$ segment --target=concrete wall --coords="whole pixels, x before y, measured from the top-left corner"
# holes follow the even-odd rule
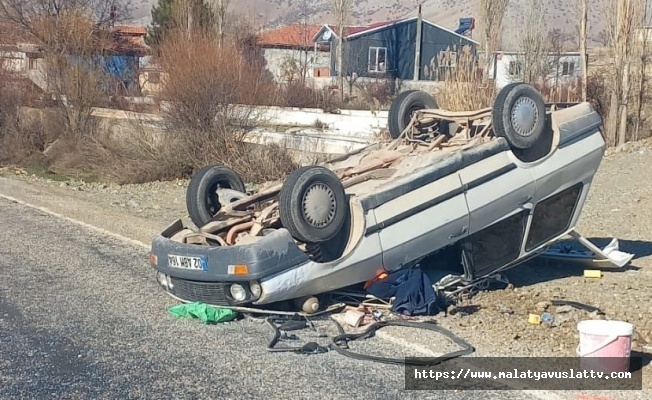
[[[438,81],[420,80],[421,81],[407,80],[396,80],[396,91],[401,92],[407,90],[423,90],[433,94],[442,83]],[[329,77],[327,78],[312,78],[308,80],[308,85],[317,90],[322,90],[330,86],[337,84],[337,77]],[[372,82],[377,79],[375,78],[360,77],[356,79],[356,83],[368,82]],[[348,90],[348,86],[345,80],[345,90]]]
[[[265,124],[258,127],[248,134],[245,141],[256,144],[278,144],[288,149],[297,162],[305,164],[351,151],[374,143],[386,136],[387,112],[380,112],[374,115],[370,112],[360,111],[345,111],[341,114],[325,114],[321,110],[269,107],[263,109],[262,114],[267,120]],[[163,118],[159,115],[109,109],[95,108],[93,112],[99,134],[107,134],[115,140],[132,140],[137,136],[144,136],[155,143],[165,140],[165,127]],[[316,127],[314,122],[318,118],[326,125],[322,128]],[[38,109],[29,109],[29,113],[40,113]]]
[[[262,115],[267,126],[315,127],[322,127],[325,132],[336,135],[346,137],[368,138],[379,134],[387,128],[388,111],[383,111],[374,112],[359,110],[341,110],[340,114],[325,113],[322,109],[309,109],[270,107],[265,107]]]
[[[264,48],[263,53],[267,66],[267,69],[271,72],[277,82],[286,82],[292,79],[297,81],[300,77],[300,69],[306,62],[307,70],[307,77],[313,77],[314,73],[314,68],[328,68],[330,61],[330,53],[321,51],[317,52],[313,51],[306,51],[290,49],[270,48]]]
[[[142,70],[139,74],[138,79],[142,94],[146,96],[160,93],[163,87],[163,81],[167,76],[164,72],[156,70]]]
[[[7,71],[17,73],[24,73],[27,69],[27,58],[25,52],[15,51],[0,51],[0,60],[2,61],[2,65]]]

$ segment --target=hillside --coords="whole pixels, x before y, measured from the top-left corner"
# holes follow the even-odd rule
[[[350,25],[364,25],[374,22],[397,19],[416,15],[418,4],[421,3],[424,18],[450,29],[456,29],[459,17],[477,17],[476,30],[473,35],[477,38],[481,37],[482,22],[479,15],[479,0],[357,0],[354,6]],[[229,8],[230,12],[239,14],[247,18],[259,27],[266,27],[304,21],[303,14],[307,15],[307,23],[316,24],[336,22],[332,12],[332,0],[232,0]],[[556,28],[569,35],[576,36],[577,23],[574,13],[574,2],[565,0],[551,0],[546,2],[545,19],[550,29]],[[524,9],[528,3],[524,1],[512,0],[504,25],[506,33],[504,42],[507,46],[510,40],[514,40],[523,24]],[[590,37],[591,45],[599,45],[602,41],[603,32],[606,26],[603,9],[604,0],[590,0]],[[133,22],[147,25],[150,21],[150,9],[157,0],[133,0]]]

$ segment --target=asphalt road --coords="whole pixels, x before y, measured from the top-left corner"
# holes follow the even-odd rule
[[[487,392],[404,391],[404,367],[355,360],[332,352],[318,355],[272,354],[264,350],[271,336],[270,328],[259,321],[249,319],[218,325],[204,325],[196,320],[172,318],[166,309],[176,303],[157,287],[144,249],[10,201],[0,199],[0,398],[58,398],[150,398],[154,399],[295,398],[405,399],[411,398],[460,399],[494,398],[501,399],[548,398],[515,391]]]

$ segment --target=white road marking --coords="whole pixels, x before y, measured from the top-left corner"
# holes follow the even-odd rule
[[[420,344],[407,341],[403,338],[397,337],[379,330],[375,332],[375,336],[381,339],[403,347],[404,348],[413,352],[414,356],[420,355],[424,357],[437,357],[443,355],[443,353],[438,353]],[[541,400],[566,400],[568,399],[552,392],[543,390],[525,390],[520,386],[515,383],[519,381],[510,382],[509,380],[501,380],[498,381],[511,388],[526,393],[534,398]],[[456,359],[456,364],[465,364],[461,358]],[[477,368],[470,363],[466,366],[472,369]]]
[[[48,214],[53,216],[76,224],[92,230],[101,234],[110,236],[112,237],[132,244],[150,250],[151,246],[140,241],[123,236],[95,226],[73,218],[67,217],[43,207],[37,206],[18,199],[11,196],[5,195],[0,193],[0,197],[5,199]]]

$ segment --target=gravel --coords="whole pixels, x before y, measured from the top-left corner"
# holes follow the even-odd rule
[[[479,355],[508,356],[574,356],[578,342],[577,322],[584,319],[599,318],[628,321],[636,326],[633,348],[636,354],[649,358],[652,351],[652,326],[650,294],[652,289],[652,187],[649,183],[652,172],[652,140],[646,140],[614,149],[609,149],[594,182],[578,226],[581,233],[600,246],[606,245],[612,236],[620,239],[620,250],[636,254],[632,264],[627,270],[605,270],[600,279],[587,279],[583,277],[583,265],[540,260],[529,262],[506,273],[511,283],[507,288],[484,291],[460,305],[476,305],[475,312],[436,317],[440,324],[451,329],[475,345]],[[5,168],[0,172],[14,181],[25,181],[45,193],[62,190],[81,204],[95,204],[103,207],[109,219],[116,215],[126,220],[133,218],[150,221],[152,226],[162,227],[185,214],[185,190],[189,181],[183,180],[121,186],[71,181],[65,183],[50,181],[24,173],[20,170]],[[553,307],[549,302],[555,298],[582,302],[604,310],[604,315],[596,315],[570,307]],[[533,313],[540,314],[545,311],[553,316],[554,322],[535,325],[528,323],[528,314]],[[652,389],[652,367],[648,365],[644,370],[644,385]]]

